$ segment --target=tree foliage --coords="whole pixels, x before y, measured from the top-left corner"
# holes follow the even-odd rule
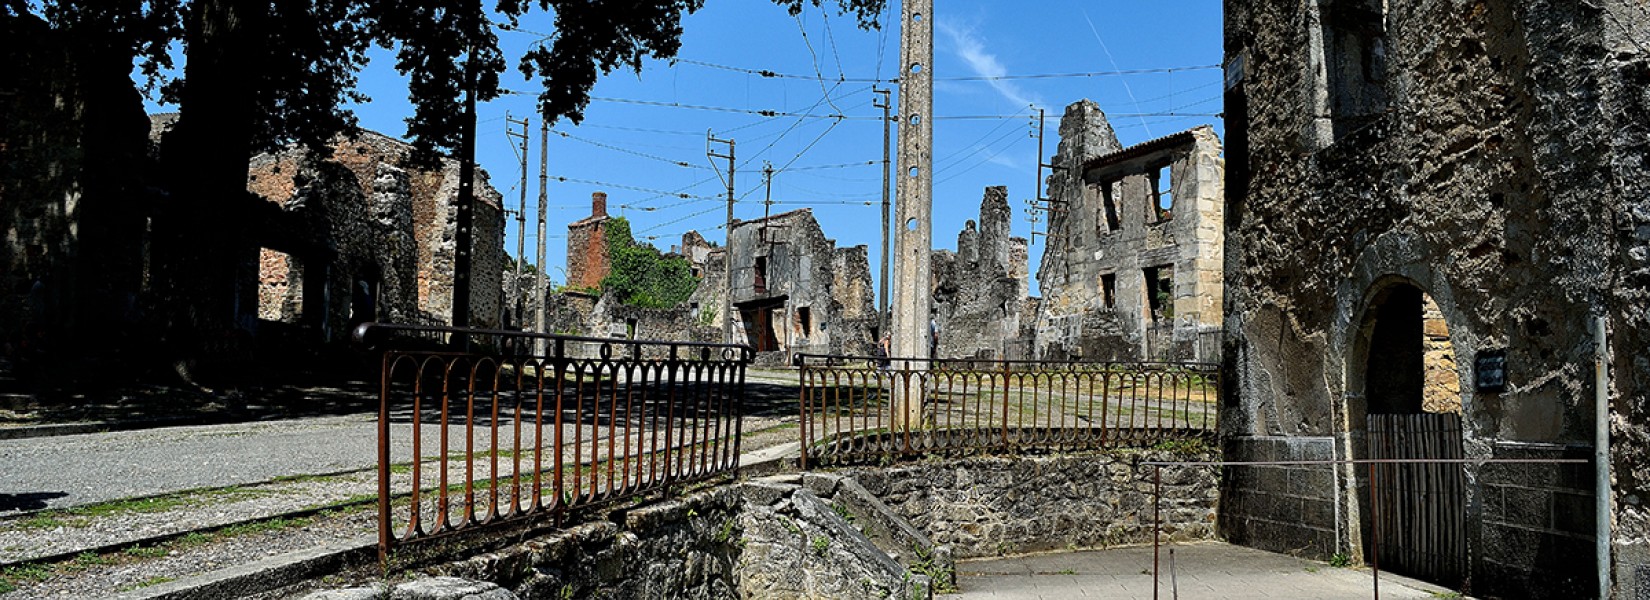
[[[646,58],[671,59],[679,51],[683,16],[701,9],[705,0],[497,0],[493,11],[505,20],[497,24],[480,0],[0,0],[0,17],[32,14],[63,30],[74,30],[127,51],[165,101],[178,104],[184,121],[194,112],[217,108],[190,106],[189,80],[166,77],[172,66],[171,49],[180,44],[188,61],[219,61],[253,77],[233,85],[250,86],[256,99],[253,151],[266,150],[297,141],[324,153],[332,135],[353,130],[357,122],[345,105],[367,100],[355,87],[372,45],[395,50],[395,68],[408,78],[413,115],[408,115],[406,135],[422,153],[458,148],[462,127],[465,81],[473,68],[478,102],[493,99],[505,91],[499,79],[508,62],[498,44],[496,29],[550,29],[554,34],[515,60],[524,77],[539,80],[538,109],[551,123],[564,117],[579,123],[596,79],[622,66],[639,72]],[[830,0],[841,14],[853,14],[862,27],[874,28],[887,0]],[[237,44],[195,44],[209,33],[214,14],[232,12]],[[807,5],[822,6],[827,0],[772,0],[796,15]],[[227,46],[235,56],[197,56],[197,47],[221,54]]]
[[[629,223],[623,216],[607,220],[604,224],[610,268],[609,273],[601,282],[603,291],[615,294],[623,304],[645,308],[672,308],[686,301],[696,289],[700,280],[692,275],[690,263],[682,257],[664,256],[651,245],[637,243],[633,240]]]

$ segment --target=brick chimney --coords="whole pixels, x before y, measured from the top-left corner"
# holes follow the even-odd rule
[[[607,212],[606,208],[607,204],[607,194],[604,192],[594,192],[592,195],[592,217],[607,217]]]

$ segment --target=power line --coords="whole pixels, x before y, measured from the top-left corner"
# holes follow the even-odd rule
[[[693,164],[686,161],[677,160],[633,150],[609,144],[572,135],[563,131],[557,131],[556,134],[562,137],[599,147],[644,158],[667,163],[686,168],[694,169],[711,170],[708,167]]]
[[[1186,71],[1221,69],[1221,65],[1192,65],[1188,66],[1102,71],[981,76],[937,77],[933,81],[993,81],[1062,78],[1083,78],[1151,74],[1163,74]],[[833,79],[826,79],[822,74],[813,76],[785,73],[767,69],[754,69],[720,64],[690,59],[675,59],[677,63],[777,79],[820,80],[855,83],[899,83],[899,78],[885,79],[878,77],[851,77],[843,76]]]
[[[691,198],[718,199],[700,196],[695,196],[678,192],[671,192],[631,185],[561,176],[553,176],[548,178],[558,182],[584,184],[658,194],[662,196],[673,196],[685,199]]]

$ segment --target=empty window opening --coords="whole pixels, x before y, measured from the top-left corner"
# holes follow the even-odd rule
[[[1102,274],[1100,280],[1100,290],[1103,307],[1107,309],[1114,309],[1116,298],[1116,274]]]
[[[1165,164],[1153,171],[1149,176],[1151,192],[1150,196],[1151,200],[1150,212],[1153,223],[1159,223],[1173,219],[1173,177],[1172,166]]]
[[[379,289],[380,287],[376,277],[369,276],[367,277],[359,277],[353,282],[351,290],[351,312],[350,321],[351,327],[362,323],[376,321],[378,317]]]
[[[755,258],[754,274],[754,292],[757,294],[763,294],[767,292],[767,257],[763,256],[759,256]]]
[[[637,339],[638,320],[635,318],[626,318],[625,322],[626,338],[629,339]]]
[[[301,323],[304,296],[303,289],[302,264],[286,253],[262,247],[260,252],[258,298],[258,319],[270,321],[295,324]]]
[[[1102,232],[1111,232],[1121,229],[1121,221],[1118,206],[1117,197],[1119,189],[1118,182],[1108,181],[1100,185],[1098,189],[1102,215],[1097,220],[1102,228]]]
[[[812,329],[811,311],[809,307],[798,307],[797,314],[799,328],[803,336],[811,335]]]
[[[1149,312],[1150,321],[1154,323],[1164,322],[1172,319],[1174,315],[1173,292],[1173,265],[1162,265],[1155,267],[1148,267],[1144,269],[1145,288]]]
[[[1323,52],[1329,105],[1327,109],[1332,122],[1335,137],[1339,138],[1363,127],[1377,115],[1385,111],[1388,102],[1384,85],[1386,53],[1385,42],[1385,0],[1335,0],[1324,3],[1321,16]]]

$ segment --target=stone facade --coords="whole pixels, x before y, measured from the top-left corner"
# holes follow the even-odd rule
[[[1042,357],[1100,360],[1189,360],[1219,362],[1222,302],[1224,178],[1220,144],[1211,127],[1201,127],[1121,149],[1103,113],[1090,101],[1070,105],[1061,123],[1061,142],[1053,163],[1058,167],[1049,180],[1050,232],[1038,278],[1044,296],[1037,318],[1035,346]]]
[[[591,215],[568,225],[567,269],[567,287],[588,291],[599,290],[610,268],[605,225],[609,218],[606,211],[607,195],[603,192],[593,192]]]
[[[1200,456],[1163,452],[1127,453],[1053,457],[982,457],[879,469],[845,469],[839,474],[854,480],[938,545],[948,546],[957,559],[1054,550],[1149,543],[1153,538],[1151,469],[1138,465],[1141,460],[1187,461],[1213,459],[1212,453]],[[1204,466],[1163,467],[1162,519],[1164,540],[1187,541],[1213,539],[1219,501],[1216,472]]]
[[[321,341],[346,340],[353,324],[374,320],[400,323],[451,324],[452,277],[456,220],[458,162],[444,158],[439,166],[422,168],[405,164],[411,145],[365,130],[353,139],[339,139],[329,159],[315,161],[299,148],[252,158],[247,189],[270,202],[276,210],[266,228],[260,258],[257,305],[260,320],[293,322],[314,329]],[[478,170],[470,323],[477,327],[496,327],[502,322],[503,224],[500,194],[487,183],[485,172]],[[157,128],[163,128],[168,119],[157,118]]]
[[[986,187],[981,204],[979,221],[969,220],[958,237],[957,252],[942,250],[934,251],[931,265],[935,275],[933,289],[933,316],[938,332],[936,358],[1029,359],[1031,314],[1029,295],[1028,259],[1026,239],[1009,236],[1012,213],[1007,198],[1007,187]]]
[[[732,231],[733,301],[736,316],[735,342],[748,344],[757,349],[759,361],[782,361],[793,353],[870,355],[878,325],[866,246],[839,248],[826,236],[808,208],[756,220],[736,222]],[[682,252],[704,279],[689,301],[696,318],[717,325],[716,315],[704,319],[702,311],[720,312],[725,291],[721,276],[727,249],[707,247],[697,232],[684,236]]]
[[[1595,434],[1595,393],[1608,395],[1613,476],[1611,573],[1622,598],[1650,575],[1650,411],[1643,382],[1650,380],[1650,203],[1649,67],[1643,41],[1650,38],[1650,15],[1628,2],[1579,3],[1320,0],[1312,3],[1226,1],[1227,117],[1226,313],[1228,384],[1222,418],[1228,460],[1275,458],[1278,448],[1315,447],[1314,456],[1367,458],[1364,436],[1369,413],[1443,411],[1448,404],[1422,398],[1428,380],[1424,302],[1435,301],[1448,336],[1468,458],[1560,458],[1588,456]],[[1592,465],[1467,465],[1465,498],[1447,498],[1465,507],[1469,594],[1526,597],[1591,597],[1598,593]],[[1226,533],[1239,543],[1362,554],[1367,546],[1363,483],[1355,473],[1340,471],[1327,492],[1295,489],[1292,477],[1265,477],[1228,490]],[[1254,496],[1337,499],[1336,510],[1311,519],[1270,519],[1288,513]],[[1594,386],[1593,356],[1602,349],[1613,376],[1603,391]],[[1609,318],[1609,346],[1596,348],[1591,325],[1594,315]],[[1505,356],[1504,386],[1476,368]]]

